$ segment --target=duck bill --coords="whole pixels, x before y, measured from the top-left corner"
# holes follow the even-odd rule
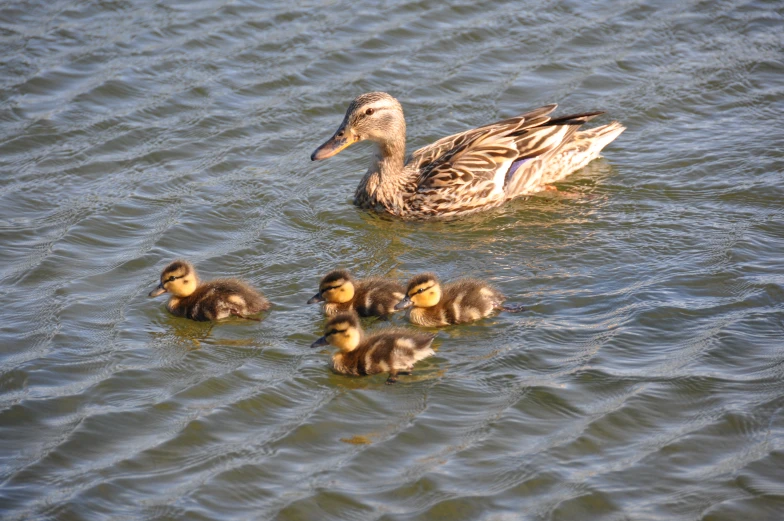
[[[398,310],[402,310],[407,308],[411,306],[413,303],[407,295],[404,299],[394,306],[394,309]]]
[[[326,142],[319,147],[312,153],[311,158],[313,161],[326,159],[335,155],[344,149],[358,141],[358,140],[354,134],[345,130],[345,125],[341,125],[334,135]]]
[[[326,301],[325,300],[321,293],[319,292],[308,300],[306,304],[311,304],[318,303]]]
[[[162,286],[164,285],[160,284],[158,286],[149,293],[149,297],[156,297],[166,292],[167,290]]]
[[[325,336],[322,336],[314,342],[312,343],[310,347],[313,348],[329,345]]]

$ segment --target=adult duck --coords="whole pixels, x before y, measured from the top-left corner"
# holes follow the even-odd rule
[[[620,123],[615,122],[579,132],[579,126],[604,112],[591,112],[553,118],[549,116],[558,105],[548,105],[523,114],[443,138],[414,152],[405,159],[406,125],[402,107],[395,98],[385,92],[372,92],[361,95],[352,101],[340,126],[330,139],[313,152],[311,160],[321,160],[333,156],[352,144],[365,140],[374,141],[379,147],[356,191],[354,201],[357,206],[405,219],[433,219],[455,217],[497,207],[517,197],[538,192],[584,166],[599,155],[602,149],[626,129]]]

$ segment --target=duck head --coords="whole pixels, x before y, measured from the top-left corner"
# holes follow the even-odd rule
[[[323,277],[319,284],[319,292],[307,301],[308,305],[319,302],[337,303],[340,304],[348,302],[354,297],[355,289],[351,276],[346,270],[334,270]]]
[[[186,297],[192,294],[195,290],[198,284],[198,279],[194,268],[189,262],[182,260],[176,260],[167,266],[161,274],[159,285],[149,293],[149,297],[156,297],[164,293],[168,292],[177,297]]]
[[[399,303],[395,307],[395,309],[405,309],[412,306],[420,308],[427,308],[437,305],[440,301],[442,292],[440,282],[434,273],[425,273],[414,277],[410,280],[406,292],[406,297]]]
[[[341,313],[331,318],[326,324],[324,330],[324,335],[311,344],[311,348],[327,345],[331,345],[338,348],[343,352],[348,352],[352,351],[358,347],[361,341],[363,335],[358,316],[353,313]]]
[[[367,140],[374,141],[383,147],[392,142],[398,142],[401,138],[404,145],[406,128],[402,107],[395,98],[385,92],[371,92],[360,95],[350,103],[343,121],[331,138],[315,150],[311,156],[311,160],[322,160],[333,156],[349,146],[360,141]]]

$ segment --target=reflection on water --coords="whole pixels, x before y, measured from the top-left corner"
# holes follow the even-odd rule
[[[222,2],[62,2],[11,2],[0,9],[0,245],[0,507],[3,519],[631,519],[777,520],[784,509],[780,483],[784,414],[781,338],[783,318],[781,159],[781,8],[770,2],[673,3],[477,2],[251,3]],[[557,101],[559,114],[602,109],[629,128],[599,159],[558,185],[563,195],[541,194],[454,222],[402,223],[355,209],[350,200],[367,164],[369,149],[359,144],[330,162],[312,163],[308,155],[333,131],[349,100],[370,89],[390,91],[406,111],[410,152],[443,136]],[[348,378],[329,371],[330,351],[308,349],[324,325],[319,308],[305,304],[323,274],[336,267],[405,279],[418,272],[435,271],[445,280],[468,275],[490,280],[527,313],[499,314],[478,323],[439,330],[437,353],[391,387],[380,377]],[[274,305],[260,322],[233,320],[217,325],[179,320],[146,296],[162,265],[180,256],[195,262],[206,278],[237,276],[260,288]],[[368,331],[388,324],[365,321]]]

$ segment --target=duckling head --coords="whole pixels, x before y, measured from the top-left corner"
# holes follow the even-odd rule
[[[158,287],[153,290],[149,293],[149,297],[155,297],[167,292],[177,297],[186,297],[192,294],[195,290],[198,284],[198,279],[194,268],[189,262],[182,260],[176,260],[170,264],[163,270]]]
[[[404,144],[406,128],[402,106],[395,98],[385,92],[369,92],[361,95],[354,99],[349,106],[343,121],[335,133],[330,139],[315,150],[311,156],[311,160],[322,160],[333,156],[354,143],[365,140],[371,140],[383,146],[390,142],[398,142],[401,137]]]
[[[409,282],[406,292],[406,297],[399,303],[395,307],[395,309],[404,309],[412,306],[420,308],[426,308],[434,306],[438,304],[441,298],[441,288],[440,283],[436,275],[432,273],[426,273],[413,277]]]
[[[355,288],[350,275],[346,270],[334,270],[323,277],[319,285],[319,292],[307,301],[308,304],[319,302],[339,303],[340,304],[348,302],[354,297],[355,292]]]
[[[359,319],[356,313],[341,313],[334,316],[326,323],[323,336],[316,340],[311,346],[311,348],[327,345],[331,345],[338,348],[343,352],[348,352],[352,351],[358,347],[361,341],[363,333],[361,327]]]

